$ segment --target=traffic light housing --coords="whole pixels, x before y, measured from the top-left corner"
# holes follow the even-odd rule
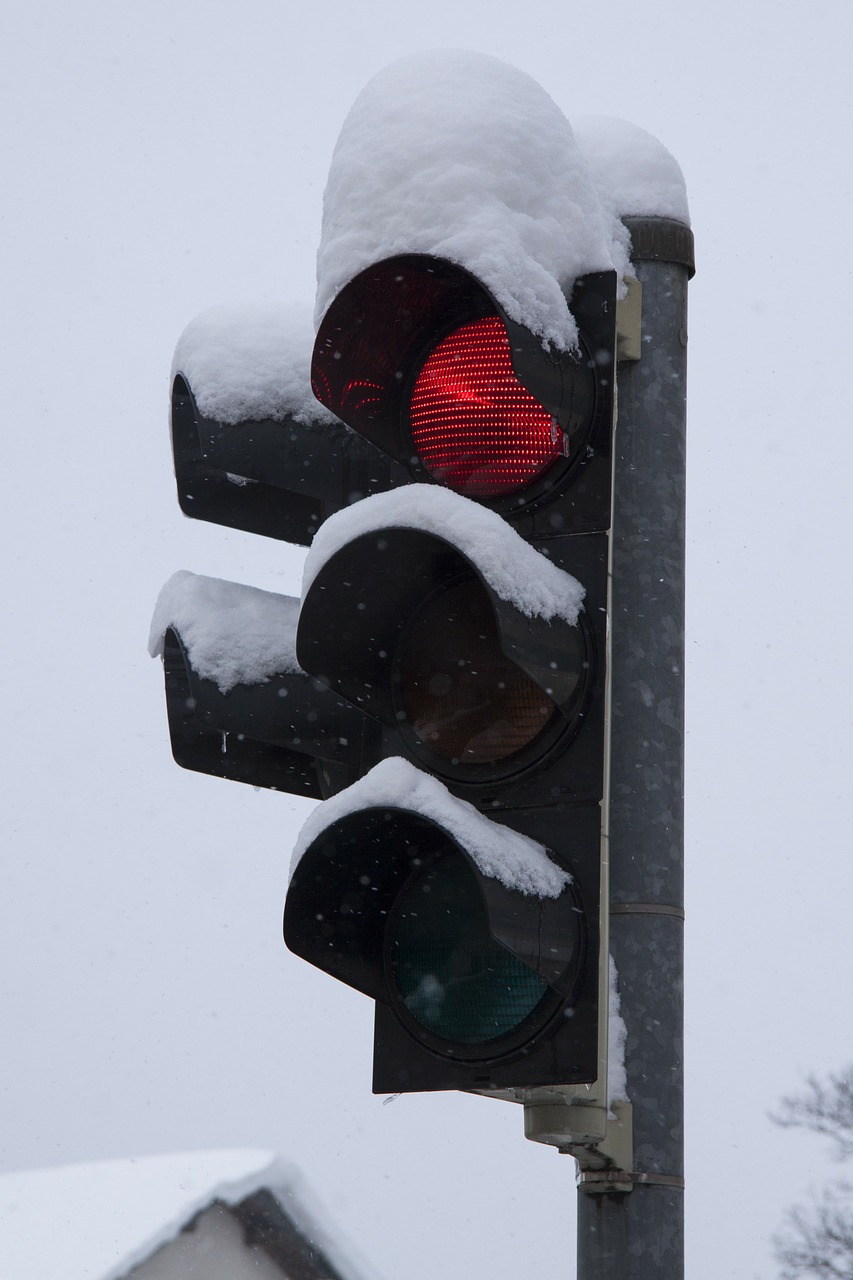
[[[597,804],[602,795],[607,584],[607,539],[600,535],[553,540],[548,557],[522,540],[499,515],[436,486],[412,485],[403,491],[368,499],[318,534],[307,566],[295,649],[300,667],[381,726],[382,756],[402,755],[481,808],[494,810],[588,799]],[[364,529],[337,547],[337,528],[351,526],[350,514]]]
[[[285,938],[293,952],[375,1000],[374,1092],[389,1093],[443,1089],[493,1089],[595,1079],[597,1068],[597,971],[600,820],[593,804],[563,814],[571,831],[574,857],[571,873],[562,854],[550,854],[542,839],[553,841],[554,814],[534,810],[512,814],[512,828],[487,817],[402,759],[385,759],[365,779],[320,807],[299,843],[285,910]]]
[[[412,483],[335,515],[317,534],[307,561],[297,639],[298,664],[335,694],[367,713],[380,727],[379,757],[403,757],[443,788],[447,805],[471,805],[495,843],[509,830],[520,840],[532,840],[568,878],[554,901],[537,888],[506,887],[493,869],[470,856],[471,829],[450,836],[443,819],[413,807],[405,788],[386,794],[370,774],[366,800],[359,784],[327,804],[328,823],[296,861],[285,911],[285,941],[297,953],[375,1000],[374,1091],[383,1092],[454,1088],[490,1090],[593,1082],[599,1071],[600,906],[606,759],[608,569],[615,358],[615,273],[597,273],[575,282],[571,302],[580,333],[577,351],[554,353],[533,333],[509,319],[483,284],[456,263],[408,254],[370,266],[341,290],[318,327],[311,384],[324,405],[408,472]]]
[[[506,312],[472,272],[443,259],[413,253],[377,262],[340,290],[320,324],[313,352],[311,386],[334,420],[219,423],[200,414],[189,380],[178,371],[173,393],[173,448],[185,513],[310,546],[291,669],[241,669],[227,686],[202,669],[177,600],[162,605],[154,647],[164,655],[174,758],[191,769],[325,800],[295,866],[285,908],[285,941],[292,950],[375,1001],[374,1089],[377,1093],[456,1088],[486,1090],[592,1083],[599,1072],[602,847],[605,839],[608,577],[615,355],[616,273],[599,272],[576,279],[568,300],[580,334],[576,349],[558,353]],[[493,853],[509,841],[515,871],[505,877]],[[529,876],[529,858],[548,865],[560,883]],[[412,800],[427,785],[427,809]]]
[[[546,347],[535,333],[510,318],[491,292],[465,268],[440,258],[413,254],[394,257],[372,265],[349,282],[331,303],[319,327],[311,367],[312,388],[319,401],[361,436],[407,470],[412,481],[437,482],[509,516],[526,538],[609,529],[616,281],[614,272],[593,273],[575,281],[569,302],[579,330],[577,351],[560,352]]]

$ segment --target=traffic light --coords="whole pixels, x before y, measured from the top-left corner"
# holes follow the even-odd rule
[[[413,480],[434,481],[510,517],[521,534],[534,540],[566,532],[577,533],[609,529],[615,309],[615,272],[586,275],[575,282],[570,303],[579,331],[579,350],[572,354],[546,349],[540,337],[512,319],[473,274],[454,263],[426,255],[401,255],[376,263],[350,281],[329,306],[317,333],[311,369],[312,388],[318,400],[357,433],[406,469]]]
[[[238,327],[217,337],[216,361],[175,363],[171,432],[180,504],[190,516],[309,546],[301,602],[188,574],[175,575],[161,595],[152,632],[152,651],[163,654],[171,743],[177,763],[196,771],[325,800],[305,826],[287,895],[283,934],[291,950],[375,1001],[374,1090],[505,1089],[590,1083],[599,1075],[600,912],[607,738],[608,575],[616,337],[616,273],[599,271],[576,279],[566,300],[579,330],[576,348],[559,352],[510,315],[480,279],[458,263],[421,253],[379,259],[340,289],[320,321],[310,365],[316,411],[275,412],[237,395],[240,412],[218,413],[203,384],[204,369],[237,367],[222,344],[246,345]]]
[[[169,725],[175,760],[193,770],[325,800],[306,825],[287,896],[284,931],[290,949],[375,1001],[374,1091],[519,1088],[592,1082],[599,1071],[600,904],[606,747],[608,562],[615,357],[615,272],[578,278],[568,300],[580,334],[576,351],[557,353],[508,316],[479,280],[456,263],[421,254],[378,261],[339,291],[319,326],[310,369],[318,415],[219,421],[200,412],[190,377],[178,366],[173,384],[173,448],[181,507],[189,515],[304,544],[310,541],[301,602],[182,572],[166,584],[155,614],[151,648],[164,658]]]
[[[599,919],[605,785],[608,573],[615,354],[616,273],[598,273],[576,280],[569,302],[581,335],[576,351],[557,354],[508,316],[480,281],[456,263],[425,255],[404,255],[377,262],[343,287],[322,318],[314,349],[311,385],[322,404],[408,473],[410,482],[335,514],[316,534],[306,565],[295,650],[300,668],[378,727],[371,748],[380,764],[313,814],[297,852],[285,910],[285,939],[291,950],[375,1000],[374,1091],[517,1088],[594,1082],[598,1073]]]

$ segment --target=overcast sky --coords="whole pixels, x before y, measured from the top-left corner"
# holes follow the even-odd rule
[[[179,567],[298,595],[302,552],[182,518],[175,499],[166,421],[171,350],[186,323],[206,306],[248,298],[312,299],[322,192],[332,147],[348,107],[372,73],[401,53],[443,45],[478,49],[513,62],[537,78],[569,116],[600,112],[626,117],[658,136],[682,163],[693,213],[698,271],[691,287],[689,530],[687,944],[688,1271],[693,1280],[774,1276],[768,1240],[786,1207],[832,1170],[814,1142],[773,1128],[766,1112],[810,1070],[837,1069],[851,1058],[851,765],[849,474],[853,461],[845,367],[851,348],[850,6],[838,3],[594,4],[441,0],[410,12],[396,4],[166,3],[27,3],[5,18],[0,42],[4,196],[0,213],[5,493],[4,762],[7,849],[0,896],[1,1168],[211,1146],[271,1146],[295,1163],[387,1280],[574,1274],[574,1162],[524,1141],[519,1109],[454,1093],[383,1101],[371,1095],[371,1004],[288,954],[279,938],[290,846],[310,803],[181,772],[169,757],[160,668],[144,652],[158,588]]]

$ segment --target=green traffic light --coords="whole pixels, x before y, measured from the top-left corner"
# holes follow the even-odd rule
[[[475,877],[462,858],[450,854],[412,878],[399,896],[387,933],[389,977],[403,1006],[419,1026],[445,1041],[465,1045],[482,1044],[503,1038],[526,1021],[549,991],[547,984],[530,968],[495,941],[488,929],[488,920]]]

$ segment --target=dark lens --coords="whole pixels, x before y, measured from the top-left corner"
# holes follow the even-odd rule
[[[402,893],[388,927],[389,958],[392,982],[410,1015],[427,1030],[447,1041],[469,1045],[495,1040],[513,1031],[534,1011],[549,989],[538,975],[498,944],[488,932],[486,916],[474,875],[460,857],[449,856],[411,880]]]
[[[486,593],[472,577],[430,597],[413,618],[400,643],[398,674],[404,715],[422,742],[442,757],[453,762],[480,764],[503,760],[530,744],[548,725],[557,708],[544,691],[502,653],[494,614]]]

